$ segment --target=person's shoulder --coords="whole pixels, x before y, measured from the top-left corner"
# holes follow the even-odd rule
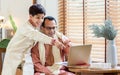
[[[27,21],[28,22],[26,22],[20,26],[21,27],[19,28],[25,30],[23,29],[27,30],[25,29],[31,30],[29,29],[34,29],[32,25]]]
[[[57,31],[55,33],[57,37],[61,38],[63,35],[61,32]]]

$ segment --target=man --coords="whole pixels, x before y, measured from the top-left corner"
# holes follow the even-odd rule
[[[27,22],[23,25],[20,26],[17,30],[15,34],[9,43],[7,47],[7,48],[4,61],[3,65],[2,74],[3,75],[14,75],[16,74],[16,70],[19,64],[23,62],[24,60],[24,59],[28,58],[31,54],[29,53],[31,53],[31,49],[34,45],[36,42],[37,41],[48,44],[54,45],[61,49],[65,46],[64,45],[60,43],[60,42],[53,38],[47,36],[37,30],[37,28],[39,28],[43,21],[45,14],[45,10],[43,6],[39,4],[35,4],[31,6],[30,5],[29,12],[29,18]],[[31,75],[29,74],[33,75],[35,73],[32,71],[28,71],[31,72],[27,75]],[[31,69],[30,70],[34,69],[33,68],[33,66],[30,66]],[[28,59],[32,60],[31,58]]]
[[[57,24],[55,19],[53,17],[49,16],[48,16],[46,18],[45,16],[43,23],[41,27],[41,32],[42,32],[47,35],[53,38],[56,38],[57,39],[64,44],[65,48],[63,49],[59,49],[56,47],[51,45],[40,43],[40,42],[35,45],[36,46],[32,48],[31,53],[33,61],[35,73],[34,75],[41,75],[39,74],[43,73],[47,75],[53,75],[51,74],[60,75],[75,75],[72,73],[68,72],[63,69],[65,68],[60,65],[57,65],[56,63],[64,61],[65,59],[68,55],[69,48],[70,46],[70,42],[68,38],[61,34],[56,31]]]

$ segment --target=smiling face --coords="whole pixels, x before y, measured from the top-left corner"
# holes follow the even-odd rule
[[[39,14],[32,16],[31,14],[30,17],[30,23],[35,27],[40,27],[44,19],[45,14]]]
[[[44,28],[42,25],[42,29],[43,33],[51,37],[54,37],[55,31],[57,26],[55,21],[53,20],[46,19],[44,24]]]

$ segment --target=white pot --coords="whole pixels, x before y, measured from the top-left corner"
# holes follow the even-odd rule
[[[113,68],[117,66],[118,62],[117,55],[117,51],[116,47],[115,42],[114,40],[108,40],[107,43],[106,56],[106,61],[107,63],[111,63],[111,67],[113,67]]]

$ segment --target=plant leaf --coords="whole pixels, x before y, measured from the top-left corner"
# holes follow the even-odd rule
[[[2,39],[4,40],[0,41],[0,48],[7,48],[8,44],[10,40],[11,39]]]
[[[114,27],[111,20],[109,19],[107,20],[105,20],[104,24],[106,25],[96,25],[94,24],[90,26],[90,29],[93,30],[93,34],[97,37],[104,37],[105,39],[112,40],[116,37],[117,33],[117,31]]]
[[[9,18],[13,28],[16,33],[17,27],[13,19],[12,15],[9,15]]]

